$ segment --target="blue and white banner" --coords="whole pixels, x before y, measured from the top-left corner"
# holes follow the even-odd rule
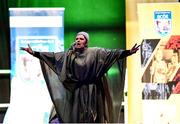
[[[154,14],[154,21],[156,29],[156,30],[161,36],[165,36],[169,34],[171,32],[172,26],[172,18],[171,11],[155,11]]]
[[[43,77],[38,59],[30,55],[26,52],[20,50],[20,47],[27,47],[27,43],[31,46],[33,50],[38,51],[51,52],[55,52],[64,51],[64,8],[10,8],[9,13],[10,11],[10,26],[11,48],[11,88],[10,105],[5,116],[4,123],[7,124],[12,124],[16,123],[21,124],[48,124],[49,115],[52,106],[52,102],[51,100]]]

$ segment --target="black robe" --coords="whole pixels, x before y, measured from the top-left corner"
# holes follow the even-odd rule
[[[128,56],[131,53],[127,50],[121,50],[113,49],[113,50],[101,48],[86,48],[82,53],[73,51],[74,50],[69,50],[65,52],[60,52],[56,53],[52,52],[34,52],[34,56],[40,59],[41,66],[47,85],[48,89],[56,111],[59,118],[62,122],[117,122],[118,120],[114,118],[114,112],[115,108],[114,107],[112,98],[113,93],[109,91],[108,83],[105,74],[108,70],[115,62]],[[118,82],[117,84],[124,83],[124,79],[122,76],[122,82]],[[119,106],[121,105],[121,101],[119,98]],[[124,76],[124,70],[122,75]]]

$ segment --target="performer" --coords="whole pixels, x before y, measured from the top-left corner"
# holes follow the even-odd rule
[[[136,43],[130,50],[112,49],[113,50],[102,48],[88,48],[89,37],[88,33],[82,31],[82,32],[77,33],[75,40],[71,48],[64,52],[60,52],[56,53],[52,52],[41,52],[33,51],[29,45],[29,43],[27,48],[20,48],[23,50],[40,59],[41,66],[47,85],[50,94],[58,117],[59,121],[64,122],[97,122],[95,123],[103,122],[101,123],[108,122],[114,122],[113,117],[113,113],[114,109],[113,107],[113,103],[105,76],[105,74],[112,65],[117,61],[135,53],[139,50],[139,45],[138,47]]]

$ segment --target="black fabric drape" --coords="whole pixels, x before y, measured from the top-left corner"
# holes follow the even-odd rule
[[[0,70],[3,69],[9,69],[10,67],[10,62],[9,47],[10,41],[9,43],[10,37],[9,26],[9,22],[8,5],[8,1],[6,0],[0,0]],[[10,95],[10,75],[4,74],[0,74],[0,103],[9,103]]]
[[[0,3],[0,69],[9,69],[10,65],[9,67],[10,64],[9,63],[10,58],[9,57],[10,55],[9,54],[10,38],[9,23],[9,17],[8,8],[8,4],[7,0],[1,0]]]

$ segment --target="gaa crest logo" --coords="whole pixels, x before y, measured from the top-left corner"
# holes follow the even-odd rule
[[[164,36],[170,33],[171,29],[171,24],[172,20],[171,11],[155,11],[154,14],[154,19],[156,31],[162,36]]]

